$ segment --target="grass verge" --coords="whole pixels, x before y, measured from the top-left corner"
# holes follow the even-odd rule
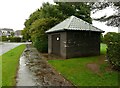
[[[105,55],[106,53],[107,45],[105,44],[101,44],[100,51],[101,56],[102,54]]]
[[[2,58],[0,56],[0,88],[2,87]]]
[[[23,45],[21,45],[9,51],[1,56],[0,55],[0,59],[2,56],[2,86],[15,86],[16,80],[15,79],[17,70],[19,63],[19,59],[22,53],[25,48],[25,47],[24,43]]]
[[[108,68],[109,64],[104,61],[105,59],[106,47],[108,47],[104,44],[101,44],[101,54],[103,55],[91,57],[74,58],[63,60],[49,60],[48,62],[58,71],[67,79],[72,82],[75,86],[118,86],[118,73],[114,71],[113,71]],[[95,72],[95,67],[94,65],[92,69],[90,69],[86,66],[91,63],[96,65],[99,67]],[[96,72],[97,71],[99,72]]]

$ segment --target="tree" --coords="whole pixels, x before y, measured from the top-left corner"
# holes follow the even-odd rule
[[[109,62],[115,70],[116,70],[120,71],[119,67],[120,69],[120,57],[119,53],[120,49],[120,33],[110,32],[106,34],[104,38],[104,40],[108,47],[107,50],[107,55],[106,55]]]
[[[31,39],[30,33],[28,28],[26,26],[26,29],[25,27],[23,31],[22,29],[23,40],[29,41],[27,40]]]
[[[59,22],[57,18],[41,18],[43,19],[39,19],[32,23],[30,30],[33,43],[33,45],[39,50],[37,51],[43,52],[47,52],[48,47],[47,40],[48,42],[47,34],[44,32],[46,31],[50,28],[57,24]]]
[[[73,3],[69,2],[62,2],[57,4],[59,5],[58,8],[61,12],[62,11],[64,18],[66,18],[72,15],[73,15],[83,20],[89,22],[87,23],[92,23],[92,20],[90,16],[90,6],[86,4],[88,3],[79,2],[75,3],[71,2]]]
[[[106,26],[107,25],[110,26],[119,27],[120,25],[120,1],[118,2],[108,2],[105,0],[102,2],[100,2],[90,3],[91,9],[93,12],[94,13],[100,10],[102,10],[108,7],[111,7],[115,9],[116,10],[116,14],[114,14],[108,17],[106,15],[100,18],[94,19],[95,20],[103,22],[107,22]]]
[[[12,37],[16,34],[13,32],[10,33]]]

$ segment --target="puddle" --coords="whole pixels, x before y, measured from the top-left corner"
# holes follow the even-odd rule
[[[27,57],[23,56],[20,58],[20,62],[18,63],[20,63],[18,73],[16,81],[17,80],[16,86],[36,86],[37,85],[34,79],[32,78],[35,78],[29,69],[26,65],[26,58]]]

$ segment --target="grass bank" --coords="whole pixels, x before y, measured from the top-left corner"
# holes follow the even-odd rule
[[[2,86],[15,86],[16,81],[15,80],[17,70],[19,63],[19,59],[22,53],[25,48],[25,47],[24,43],[23,45],[21,45],[9,51],[1,56],[0,55],[0,59],[2,56]]]
[[[109,68],[109,64],[103,60],[105,60],[106,48],[108,47],[104,44],[101,44],[101,54],[103,55],[90,57],[74,58],[63,60],[49,60],[48,62],[59,72],[67,79],[76,86],[117,86],[118,84],[118,76],[117,72],[114,71]]]

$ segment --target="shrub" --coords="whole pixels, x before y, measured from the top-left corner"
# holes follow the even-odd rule
[[[26,42],[26,39],[21,39],[21,42]]]
[[[2,36],[2,41],[8,41],[7,37],[6,36]]]
[[[120,70],[119,67],[120,69],[120,53],[119,55],[120,49],[120,33],[108,33],[105,38],[106,40],[107,38],[106,43],[108,47],[107,50],[107,58],[109,62],[115,69]]]
[[[46,53],[48,52],[48,47],[47,36],[41,34],[37,34],[32,37],[33,41],[32,40],[34,47],[36,47],[39,52]]]
[[[2,41],[2,37],[0,35],[0,43]]]
[[[116,36],[115,37],[116,33],[114,32],[109,32],[105,35],[104,36],[103,42],[106,44],[110,44],[109,43],[117,40],[116,38],[115,40]]]
[[[1,41],[5,41],[16,42],[21,42],[21,38],[19,37],[10,37],[2,36],[1,38],[0,36],[0,41],[3,40]]]
[[[7,39],[11,41],[9,42],[21,42],[21,38],[19,37],[10,37]]]

